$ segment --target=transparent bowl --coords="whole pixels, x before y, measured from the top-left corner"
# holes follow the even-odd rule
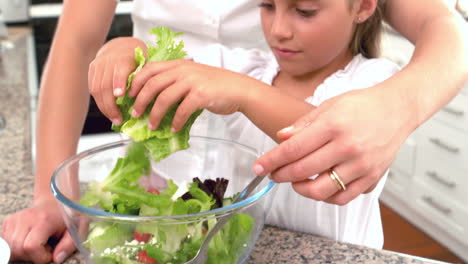
[[[87,207],[80,204],[80,200],[89,187],[89,182],[100,182],[112,171],[118,158],[124,156],[131,141],[124,140],[91,149],[76,155],[65,161],[54,171],[51,182],[52,192],[61,205],[62,213],[69,232],[83,257],[89,263],[154,263],[151,259],[147,261],[140,254],[147,243],[155,243],[164,253],[160,260],[156,259],[158,264],[167,263],[183,263],[199,249],[202,239],[194,240],[195,227],[205,226],[202,236],[206,234],[219,217],[229,214],[233,215],[230,221],[237,221],[225,227],[210,243],[208,263],[242,263],[248,258],[263,227],[271,199],[267,199],[275,184],[267,178],[254,190],[250,196],[238,202],[208,211],[191,214],[175,215],[144,216],[120,214],[107,212],[97,207]],[[223,178],[230,180],[224,197],[231,197],[240,192],[255,175],[250,170],[259,153],[250,147],[231,141],[204,137],[191,136],[189,149],[176,152],[157,163],[152,162],[152,173],[140,179],[140,184],[146,188],[164,189],[167,183],[160,178],[171,179],[178,185],[191,181],[195,176],[201,180]],[[107,260],[105,255],[119,250],[134,262]],[[113,235],[107,238],[103,234],[98,242],[90,243],[89,238],[99,236],[106,228],[111,228]],[[141,235],[153,234],[152,239],[144,238],[142,243]],[[247,225],[239,219],[247,219]],[[145,254],[155,256],[150,253],[145,250]]]

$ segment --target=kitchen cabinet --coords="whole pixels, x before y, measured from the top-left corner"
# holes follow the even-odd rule
[[[457,96],[430,119],[413,132],[402,146],[391,167],[389,177],[381,197],[382,201],[412,223],[468,262],[468,193],[468,130],[468,83]],[[414,47],[407,41],[393,31],[387,31],[384,38],[383,49],[383,55],[403,66],[407,64],[412,53]]]

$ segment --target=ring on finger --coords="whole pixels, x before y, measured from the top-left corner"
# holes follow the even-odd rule
[[[332,169],[330,169],[328,173],[330,177],[337,185],[339,189],[344,191],[346,190],[346,186],[345,185],[341,179],[336,172]]]

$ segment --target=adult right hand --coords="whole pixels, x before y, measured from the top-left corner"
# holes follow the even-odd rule
[[[327,100],[310,113],[301,118],[288,128],[279,132],[278,137],[284,140],[281,144],[261,156],[254,165],[254,171],[259,175],[271,174],[271,178],[276,182],[291,182],[295,192],[312,199],[339,205],[344,205],[356,198],[359,194],[371,192],[390,166],[403,142],[416,127],[415,121],[416,107],[395,89],[386,89],[381,87],[393,88],[390,82],[385,82],[369,88],[352,91]],[[347,187],[345,191],[341,191],[327,173],[333,169]],[[319,175],[315,180],[308,179],[313,175]]]
[[[31,207],[20,211],[6,217],[3,223],[1,232],[3,237],[11,248],[11,260],[16,260],[31,261],[35,263],[49,263],[52,261],[55,263],[61,263],[74,252],[76,248],[67,230],[57,203],[53,197],[35,201]],[[47,243],[51,238],[59,242],[54,248]]]
[[[141,41],[135,38],[129,37],[122,37],[113,39],[107,43],[100,49],[95,58],[90,64],[88,75],[88,84],[89,90],[101,112],[115,124],[118,125],[122,123],[122,116],[115,102],[115,98],[123,96],[125,92],[128,75],[133,72],[136,66],[134,56],[136,47],[140,46],[146,54],[146,45]]]

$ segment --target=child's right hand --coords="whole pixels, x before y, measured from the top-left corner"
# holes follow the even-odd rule
[[[115,98],[124,95],[128,76],[135,68],[134,51],[136,47],[140,46],[146,54],[146,45],[140,40],[130,37],[122,37],[111,40],[102,47],[97,54],[94,60],[90,63],[88,75],[88,88],[96,103],[101,112],[112,121],[116,125],[121,124],[122,120],[121,114],[115,102]]]

